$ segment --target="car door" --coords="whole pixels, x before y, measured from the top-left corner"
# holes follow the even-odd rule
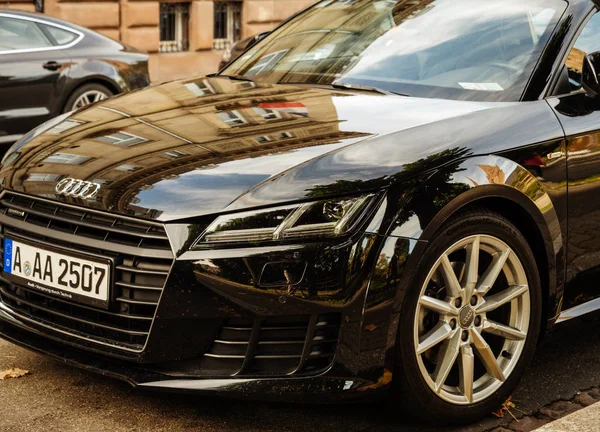
[[[563,304],[563,310],[600,296],[600,104],[586,96],[582,88],[582,71],[584,57],[589,53],[600,51],[600,13],[595,10],[575,40],[563,67],[563,90],[565,94],[548,99],[563,127],[567,140],[567,155],[568,173],[567,177],[568,199],[568,229],[566,289]]]
[[[11,143],[36,126],[60,113],[61,109],[58,105],[62,89],[66,83],[70,60],[68,52],[65,48],[70,44],[63,42],[68,40],[72,41],[80,36],[73,31],[61,37],[61,32],[68,32],[68,30],[34,20],[28,17],[0,13],[0,145]]]

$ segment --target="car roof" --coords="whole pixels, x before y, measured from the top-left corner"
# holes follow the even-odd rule
[[[15,10],[3,8],[0,8],[0,14],[8,15],[12,15],[16,17],[20,17],[31,18],[38,20],[61,25],[67,27],[72,28],[81,32],[90,33],[90,30],[72,23],[59,19],[40,13],[35,13]]]

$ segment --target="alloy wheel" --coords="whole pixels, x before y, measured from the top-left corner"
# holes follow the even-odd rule
[[[530,317],[530,296],[527,278],[523,265],[514,251],[500,239],[489,235],[473,235],[459,241],[450,247],[439,257],[430,271],[421,289],[414,326],[415,351],[420,371],[428,386],[442,399],[453,404],[464,405],[476,403],[489,397],[505,382],[516,366],[525,346]]]
[[[100,91],[96,90],[89,90],[80,95],[76,100],[73,105],[73,109],[77,109],[91,104],[99,101],[107,99],[108,96],[104,93]]]

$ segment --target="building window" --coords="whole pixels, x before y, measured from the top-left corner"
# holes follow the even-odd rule
[[[46,130],[46,134],[55,135],[57,135],[67,131],[83,124],[85,122],[73,120],[64,120],[64,121],[53,127],[47,131]]]
[[[167,52],[174,52],[187,51],[189,48],[189,11],[190,3],[160,3],[160,34],[159,51],[164,53]]]
[[[63,175],[57,174],[35,173],[31,173],[25,181],[28,182],[48,182],[57,181],[61,179]]]
[[[200,97],[208,95],[214,95],[215,91],[207,80],[200,80],[193,83],[188,83],[184,86],[195,95]]]
[[[142,168],[137,166],[126,164],[124,164],[114,168],[118,171],[133,172],[137,171],[141,169]]]
[[[275,65],[280,59],[286,55],[289,50],[287,49],[273,52],[266,55],[262,57],[255,63],[253,67],[249,69],[245,75],[246,77],[250,77],[262,72],[270,70],[272,66],[270,65]]]
[[[213,48],[217,50],[223,50],[241,39],[241,20],[242,2],[238,1],[224,1],[220,0],[214,2],[214,33]]]
[[[255,138],[256,142],[261,143],[269,142],[272,141],[272,137],[266,135],[264,136],[257,136],[259,137]]]
[[[217,113],[217,117],[223,121],[228,125],[233,127],[236,126],[240,126],[248,123],[246,119],[237,111],[233,110],[234,111],[229,111]]]
[[[171,150],[171,151],[164,152],[165,156],[172,158],[177,158],[185,156],[187,156],[187,154],[178,150]]]
[[[109,135],[97,138],[98,141],[106,143],[120,146],[124,147],[128,147],[143,143],[148,141],[147,139],[125,132],[121,131],[116,133]]]
[[[282,118],[280,112],[276,110],[271,109],[255,108],[253,110],[265,120],[275,120],[280,119]]]
[[[256,88],[256,83],[252,81],[247,81],[249,82],[240,82],[236,83],[236,86],[239,91],[247,90]]]
[[[281,132],[283,133],[279,133],[275,136],[279,139],[284,139],[295,138],[295,136],[293,132]]]
[[[89,160],[91,158],[86,156],[65,153],[56,153],[49,156],[41,162],[63,164],[80,165]]]

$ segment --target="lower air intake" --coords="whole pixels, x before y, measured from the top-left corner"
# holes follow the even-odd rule
[[[312,374],[324,370],[332,363],[338,340],[340,321],[340,314],[326,314],[309,316],[257,318],[243,319],[239,318],[231,319],[222,327],[218,336],[209,350],[201,360],[201,374],[235,376],[297,375]]]

